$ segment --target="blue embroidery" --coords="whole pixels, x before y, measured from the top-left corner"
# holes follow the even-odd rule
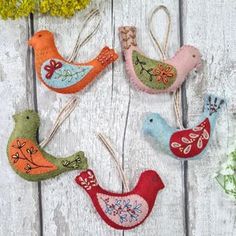
[[[108,198],[104,199],[101,197],[100,199],[104,202],[105,206],[105,213],[111,216],[118,216],[121,224],[125,222],[129,222],[138,221],[138,219],[140,215],[142,212],[141,207],[142,209],[142,203],[138,204],[137,201],[134,201],[134,204],[130,203],[130,199],[125,200],[115,199],[115,201],[114,203],[110,203],[110,199]]]
[[[93,67],[94,66],[83,66],[73,65],[65,62],[61,60],[54,59],[50,59],[46,61],[42,64],[41,71],[41,75],[44,82],[49,86],[55,88],[66,88],[75,84],[84,78],[89,72]],[[48,75],[48,70],[45,70],[45,66],[50,67],[50,60],[54,60],[57,64],[58,62],[62,64],[62,67],[55,69],[50,78],[46,78],[47,73]]]

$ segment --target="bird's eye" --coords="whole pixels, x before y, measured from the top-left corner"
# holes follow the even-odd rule
[[[194,54],[191,56],[194,58],[197,56]]]
[[[26,119],[29,119],[29,116],[27,116]]]
[[[42,37],[41,33],[40,35],[39,33],[38,37]]]
[[[150,119],[150,122],[153,122],[153,119]]]

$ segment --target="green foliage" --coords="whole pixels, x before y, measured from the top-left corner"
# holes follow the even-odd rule
[[[0,17],[3,19],[16,19],[22,17],[28,16],[30,13],[39,12],[43,14],[49,14],[53,16],[59,16],[68,18],[73,16],[76,12],[83,9],[89,4],[90,0],[56,0],[58,1],[50,0],[0,0]]]

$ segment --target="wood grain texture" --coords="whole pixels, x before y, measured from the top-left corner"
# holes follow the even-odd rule
[[[183,211],[184,207],[182,177],[181,162],[175,160],[171,158],[158,148],[151,146],[142,133],[142,123],[144,114],[148,112],[157,112],[167,119],[172,125],[176,126],[175,119],[172,107],[172,96],[165,94],[151,95],[137,90],[129,83],[129,79],[125,70],[124,63],[120,63],[115,66],[114,77],[114,89],[116,89],[116,98],[120,100],[120,104],[125,104],[126,114],[125,128],[120,132],[123,137],[123,142],[120,148],[123,154],[123,164],[126,175],[130,179],[130,183],[133,187],[141,172],[146,169],[154,169],[160,174],[166,186],[166,188],[158,194],[156,203],[150,216],[142,226],[128,232],[124,232],[124,235],[159,235],[163,236],[174,235],[183,235],[184,231],[184,215]],[[144,5],[142,1],[136,1],[134,5],[132,1],[115,1],[114,8],[114,16],[116,29],[115,42],[115,46],[121,50],[119,40],[117,36],[117,29],[119,26],[132,25],[137,27],[137,44],[144,53],[152,58],[160,58],[159,52],[153,45],[148,33],[147,24],[147,20],[151,12],[155,6],[150,2]],[[165,4],[169,9],[172,15],[172,27],[168,53],[171,57],[179,47],[179,43],[178,10],[178,2],[169,1],[165,1]],[[166,23],[166,16],[161,12],[154,17],[155,32],[158,38],[162,39],[164,34]],[[172,219],[171,227],[166,227],[166,223],[168,219]],[[119,105],[117,107],[118,111],[125,108]]]
[[[68,58],[72,51],[85,14],[100,1],[95,0],[89,8],[70,19],[56,18],[47,16],[35,15],[32,22],[24,19],[16,21],[0,21],[0,91],[2,95],[1,103],[1,130],[0,165],[2,169],[0,173],[0,235],[45,235],[70,236],[74,235],[93,236],[119,236],[123,235],[162,236],[174,235],[179,236],[230,236],[236,234],[236,205],[222,191],[212,176],[226,157],[226,153],[235,148],[236,114],[235,96],[236,86],[236,40],[236,4],[234,0],[178,0],[164,0],[153,3],[153,1],[105,0],[102,9],[102,25],[94,38],[80,50],[77,60],[81,62],[94,57],[106,45],[114,48],[119,54],[120,58],[106,69],[89,87],[77,94],[79,98],[79,105],[62,126],[46,148],[48,152],[60,156],[69,155],[79,150],[83,150],[88,158],[90,168],[94,170],[99,182],[104,188],[120,193],[123,189],[115,165],[108,152],[96,136],[97,132],[101,132],[110,138],[111,142],[118,153],[118,157],[130,182],[130,189],[134,186],[143,170],[154,169],[161,175],[166,187],[158,196],[153,211],[144,224],[133,230],[124,232],[115,230],[104,223],[96,212],[85,192],[73,181],[79,172],[75,171],[61,175],[53,179],[41,182],[41,192],[36,183],[30,183],[18,177],[9,167],[5,149],[7,140],[13,127],[11,116],[17,111],[36,105],[41,118],[41,126],[39,132],[39,140],[43,139],[51,128],[59,111],[71,96],[53,93],[37,80],[35,92],[33,73],[32,53],[27,48],[26,41],[31,30],[47,29],[55,33],[56,43],[61,54]],[[150,57],[159,58],[159,53],[152,44],[147,29],[147,18],[152,9],[159,4],[164,4],[169,8],[172,18],[172,26],[169,44],[169,56],[173,55],[180,45],[181,37],[186,44],[193,44],[201,50],[205,64],[201,73],[191,73],[186,83],[187,97],[186,119],[189,126],[195,122],[202,109],[203,97],[206,92],[214,93],[227,99],[227,107],[223,109],[222,115],[217,124],[216,131],[205,159],[189,162],[185,170],[183,163],[171,158],[146,140],[141,131],[143,115],[148,112],[159,112],[171,125],[176,126],[172,105],[172,98],[170,94],[149,95],[135,89],[130,84],[125,71],[117,29],[123,25],[133,25],[137,27],[137,39],[139,47]],[[165,23],[165,14],[161,13],[154,19],[159,40],[163,38]],[[184,193],[184,184],[187,180],[187,199]],[[85,31],[84,35],[93,24],[92,22]],[[186,206],[189,214],[185,215]],[[179,20],[182,16],[183,26]],[[178,15],[180,7],[182,14]],[[29,24],[33,22],[33,29]]]
[[[236,46],[235,42],[236,34],[236,24],[235,20],[236,16],[236,5],[235,1],[222,1],[218,0],[214,1],[195,0],[193,1],[185,1],[184,8],[184,22],[183,26],[184,34],[184,43],[193,44],[199,48],[203,55],[205,61],[203,70],[200,74],[194,75],[187,81],[188,117],[189,125],[193,124],[202,110],[204,94],[208,93],[212,93],[224,98],[227,100],[227,106],[224,108],[221,116],[217,123],[216,131],[213,135],[213,138],[206,156],[201,160],[194,162],[189,162],[188,175],[189,197],[189,222],[190,227],[189,231],[190,235],[200,235],[204,236],[211,235],[218,236],[222,235],[229,236],[236,234],[236,204],[224,194],[212,176],[215,171],[219,168],[220,163],[226,160],[226,154],[235,148],[235,130],[236,126],[235,117],[236,73]]]
[[[27,65],[30,65],[30,54],[27,48],[26,42],[28,38],[29,31],[28,22],[26,19],[16,21],[0,21],[0,26],[1,30],[0,37],[0,90],[1,98],[0,102],[1,126],[1,133],[0,140],[1,144],[0,149],[1,156],[0,161],[1,170],[0,175],[0,235],[37,235],[39,231],[38,190],[37,183],[33,183],[27,182],[14,173],[9,164],[6,153],[7,142],[14,125],[12,117],[15,113],[27,108],[33,108],[32,86],[33,82],[31,75],[27,71]]]

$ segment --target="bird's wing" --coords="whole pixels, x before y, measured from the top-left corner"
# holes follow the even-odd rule
[[[30,140],[25,138],[18,138],[14,140],[13,140],[9,146],[9,151],[8,149],[9,156],[9,160],[12,166],[19,172],[24,174],[33,175],[48,173],[57,169],[57,166],[50,162],[45,158],[36,144]]]
[[[66,62],[62,60],[56,59],[53,58],[46,61],[42,64],[41,71],[41,75],[42,79],[47,86],[54,88],[66,88],[75,84],[83,79],[93,68],[93,66],[77,65],[71,64]]]
[[[102,210],[109,219],[116,224],[125,228],[133,227],[143,221],[146,217],[149,211],[149,208],[147,203],[145,199],[140,196],[136,194],[131,194],[127,196],[113,196],[102,193],[97,193],[97,195],[98,203]]]
[[[181,158],[192,158],[200,154],[206,147],[209,141],[210,137],[211,126],[208,118],[207,118],[195,127],[191,129],[181,130],[174,133],[173,134],[170,139],[170,148],[173,154],[178,157]]]
[[[157,90],[164,90],[168,88],[175,82],[177,73],[175,68],[173,66],[163,62],[154,60],[147,57],[135,50],[132,50],[132,61],[133,69],[135,73],[138,80],[142,83],[149,88]]]

